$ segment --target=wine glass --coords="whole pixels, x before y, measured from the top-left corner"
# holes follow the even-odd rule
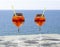
[[[22,13],[15,13],[14,15],[13,13],[12,21],[14,25],[18,28],[18,33],[19,31],[19,27],[22,26],[25,20],[25,19]]]
[[[44,22],[45,24],[46,19],[44,15],[40,14],[36,14],[35,19],[34,17],[34,22],[35,22],[37,26],[39,26],[39,31],[42,29],[40,27],[43,26]]]

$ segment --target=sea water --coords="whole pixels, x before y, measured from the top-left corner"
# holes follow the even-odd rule
[[[60,10],[46,10],[44,14],[46,18],[46,21],[44,25],[40,27],[41,29],[39,32],[39,28],[34,21],[34,19],[36,15],[36,14],[40,14],[44,11],[42,10],[16,10],[17,13],[23,13],[24,18],[25,16],[25,21],[23,25],[19,28],[20,32],[19,33],[17,27],[13,24],[12,19],[13,14],[14,14],[13,10],[0,10],[0,35],[14,35],[18,34],[21,35],[26,34],[24,35],[29,34],[60,34]]]

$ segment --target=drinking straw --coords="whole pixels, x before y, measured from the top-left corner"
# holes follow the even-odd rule
[[[46,8],[44,8],[42,15],[43,17],[46,10]]]
[[[12,8],[14,12],[14,13],[16,17],[16,12],[13,5],[12,4]]]

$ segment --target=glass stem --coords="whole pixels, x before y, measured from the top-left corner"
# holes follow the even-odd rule
[[[18,33],[19,31],[19,26],[18,28]]]
[[[41,31],[41,27],[39,25],[39,31]]]

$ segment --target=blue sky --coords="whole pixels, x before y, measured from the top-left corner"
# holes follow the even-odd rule
[[[15,9],[20,10],[43,10],[41,9],[45,8],[49,10],[60,10],[60,0],[0,0],[0,10],[7,10],[5,9],[9,10],[12,9],[11,6],[14,5]]]

